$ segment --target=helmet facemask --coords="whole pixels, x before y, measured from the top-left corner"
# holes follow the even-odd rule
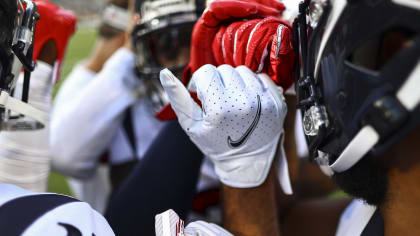
[[[136,55],[136,71],[139,78],[143,81],[147,88],[146,91],[147,95],[151,100],[156,111],[158,111],[164,106],[169,103],[169,101],[159,81],[159,74],[162,69],[167,68],[171,70],[178,78],[182,78],[182,72],[189,62],[190,52],[190,42],[192,30],[195,23],[198,18],[197,12],[200,7],[195,1],[187,0],[159,0],[155,1],[143,1],[136,6],[136,10],[140,17],[141,23],[135,26],[132,35],[134,48]]]
[[[0,130],[12,131],[17,130],[34,130],[43,128],[48,119],[48,115],[41,111],[27,104],[29,96],[30,74],[35,68],[35,64],[32,59],[33,53],[33,47],[35,27],[36,23],[39,18],[37,10],[36,4],[29,0],[16,0],[14,7],[16,13],[9,16],[11,30],[2,33],[9,38],[1,41],[1,67],[0,90]],[[21,68],[24,72],[24,80],[21,100],[11,97],[15,87]]]

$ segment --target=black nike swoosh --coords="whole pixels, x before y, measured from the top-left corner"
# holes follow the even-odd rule
[[[253,121],[250,126],[244,134],[239,140],[235,141],[229,136],[228,137],[228,145],[232,148],[237,148],[244,144],[252,133],[256,127],[259,121],[261,114],[261,100],[259,95],[257,95],[258,105],[257,112],[255,116]]]
[[[74,226],[66,223],[62,223],[60,222],[57,224],[65,228],[67,232],[67,236],[82,236],[82,234],[80,230]]]
[[[57,222],[59,223],[57,224],[65,228],[67,232],[67,236],[82,236],[82,234],[80,230],[74,226],[66,223]],[[92,232],[92,236],[95,236],[94,232],[93,234]]]

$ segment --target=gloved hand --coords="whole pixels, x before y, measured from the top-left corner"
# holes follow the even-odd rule
[[[238,21],[245,19],[261,18],[269,16],[280,16],[281,12],[285,9],[284,5],[280,1],[274,0],[216,0],[211,3],[195,25],[192,33],[191,50],[191,56],[189,64],[184,72],[184,83],[186,83],[197,69],[206,64],[210,64],[217,65],[212,51],[208,49],[212,48],[212,42],[220,27],[225,23],[231,22],[235,20]],[[225,61],[223,64],[229,63]]]
[[[293,84],[294,61],[295,57],[292,45],[292,32],[291,27],[287,22],[275,17],[265,17],[267,18],[235,22],[227,26],[220,27],[212,43],[212,50],[216,61],[215,65],[227,64],[235,66],[245,65],[253,71],[257,73],[267,73],[275,83],[286,90]]]
[[[173,109],[177,115],[179,123],[199,149],[214,162],[216,173],[224,184],[234,187],[244,188],[255,187],[263,183],[267,176],[276,152],[279,140],[283,133],[283,124],[287,109],[281,88],[276,86],[266,74],[257,75],[245,66],[234,68],[228,65],[222,65],[217,68],[211,65],[205,65],[195,72],[189,85],[189,89],[196,92],[202,104],[202,108],[194,102],[185,86],[167,69],[161,71],[160,78],[163,86],[167,93]],[[284,154],[282,162],[285,163]]]
[[[201,221],[191,222],[184,230],[184,221],[180,219],[178,215],[172,210],[168,210],[160,214],[156,215],[155,220],[155,228],[156,236],[234,236],[227,231],[219,226],[218,225]]]

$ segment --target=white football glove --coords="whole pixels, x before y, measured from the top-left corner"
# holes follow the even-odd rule
[[[197,92],[198,97],[202,104],[202,109],[193,100],[188,91],[180,81],[167,69],[162,70],[160,74],[161,82],[167,93],[173,109],[177,115],[179,123],[199,149],[214,162],[216,173],[224,184],[234,187],[247,188],[259,186],[265,181],[276,152],[279,140],[283,135],[283,124],[287,109],[282,89],[276,86],[266,74],[257,75],[245,66],[234,68],[228,65],[222,65],[217,68],[211,65],[205,65],[195,72],[189,84],[189,90]],[[286,193],[292,193],[288,176],[287,164],[283,150],[281,150],[282,164],[280,178],[286,178],[286,184],[281,184]]]
[[[218,225],[201,221],[191,222],[184,230],[184,221],[171,209],[155,216],[155,228],[156,236],[233,236],[233,235]]]

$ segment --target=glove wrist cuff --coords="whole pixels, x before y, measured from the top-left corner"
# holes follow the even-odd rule
[[[229,159],[218,160],[213,157],[216,173],[222,183],[228,186],[236,188],[248,188],[257,187],[264,183],[268,175],[277,150],[279,139],[282,133],[280,133],[269,143],[263,147],[254,152],[250,153],[229,156]]]

